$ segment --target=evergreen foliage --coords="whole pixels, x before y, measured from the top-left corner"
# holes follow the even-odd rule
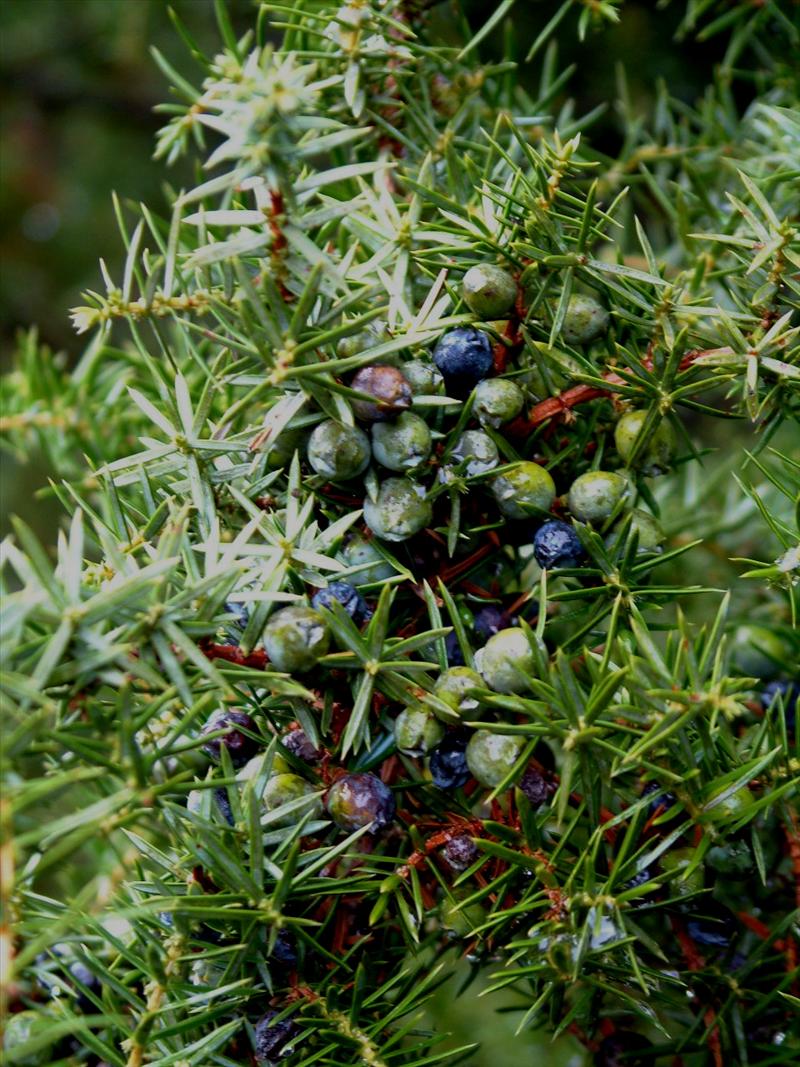
[[[67,519],[51,555],[22,523],[3,545],[4,878],[6,1061],[155,1067],[268,1063],[423,1067],[471,1060],[427,1025],[422,1009],[462,955],[527,1027],[578,1035],[596,1064],[777,1065],[797,1056],[800,752],[797,727],[800,417],[800,133],[797,4],[688,1],[682,35],[726,35],[726,57],[695,107],[659,88],[653,113],[641,115],[619,75],[619,147],[613,157],[591,146],[596,114],[575,114],[555,40],[626,16],[620,1],[564,0],[523,59],[540,74],[536,93],[522,90],[512,61],[481,63],[485,39],[513,23],[514,0],[497,3],[482,26],[470,26],[454,2],[450,40],[435,39],[430,4],[416,0],[290,0],[259,5],[252,32],[237,40],[220,2],[221,54],[206,57],[178,24],[200,72],[191,84],[156,57],[175,89],[156,150],[167,165],[187,152],[198,161],[196,186],[171,192],[171,213],[118,204],[126,266],[72,314],[87,346],[71,368],[28,336],[3,387],[5,445],[21,455],[42,448]],[[692,552],[733,529],[758,557],[737,562],[759,592],[750,618],[720,590],[684,580]],[[750,441],[713,484],[696,434],[713,416],[746,423]],[[67,900],[47,890],[65,866],[79,885]]]

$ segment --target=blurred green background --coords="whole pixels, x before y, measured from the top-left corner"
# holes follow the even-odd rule
[[[112,276],[118,275],[122,253],[110,193],[162,207],[166,204],[162,183],[181,184],[180,165],[168,173],[151,158],[159,119],[152,107],[167,98],[167,86],[148,50],[155,44],[178,70],[194,78],[195,68],[171,23],[166,0],[5,0],[1,63],[4,144],[0,192],[0,357],[7,368],[18,330],[36,324],[43,342],[74,357],[82,346],[71,332],[67,310],[80,301],[81,290],[98,285],[98,256],[106,258]],[[606,28],[579,46],[569,19],[561,35],[561,61],[577,63],[570,87],[579,114],[608,101],[607,111],[592,131],[593,142],[613,154],[618,139],[614,107],[618,61],[627,60],[630,96],[644,113],[653,99],[656,77],[666,78],[673,93],[691,102],[702,92],[723,45],[673,45],[672,38],[684,3],[675,1],[657,12],[655,2],[628,3],[620,26]],[[569,1037],[554,1047],[532,1035],[513,1036],[519,1014],[494,1014],[504,998],[476,998],[476,985],[460,1000],[454,994],[468,973],[466,962],[460,974],[439,993],[433,1014],[439,1028],[454,1030],[458,1044],[480,1040],[483,1050],[469,1059],[470,1067],[578,1067],[584,1061],[578,1043]],[[46,540],[52,542],[59,514],[54,502],[35,498],[33,489],[46,483],[47,473],[35,455],[23,467],[3,458],[3,532],[10,510],[22,514]],[[173,0],[172,5],[205,50],[215,51],[218,41],[212,0]],[[522,57],[555,8],[549,0],[522,0],[514,10],[514,43]],[[735,582],[735,571],[722,552],[694,552],[703,581],[722,587]],[[252,24],[254,0],[228,0],[234,24],[243,29]],[[465,6],[473,26],[481,25],[493,7],[484,0],[467,0]],[[433,13],[443,33],[449,32],[450,5],[444,2]],[[487,59],[501,44],[499,32],[482,46]],[[719,426],[719,440],[730,444],[729,423]],[[539,71],[534,63],[522,76],[536,80]]]

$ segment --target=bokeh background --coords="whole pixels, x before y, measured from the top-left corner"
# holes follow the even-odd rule
[[[117,234],[111,195],[165,207],[164,181],[181,186],[181,164],[168,173],[152,157],[155,133],[161,122],[152,107],[167,98],[167,85],[149,51],[155,45],[180,72],[193,76],[194,65],[172,25],[166,0],[4,0],[1,67],[3,144],[0,195],[0,360],[8,368],[19,331],[35,324],[43,341],[72,358],[82,347],[69,328],[68,308],[80,302],[81,290],[98,284],[98,256],[106,258],[112,275],[118,275],[123,248]],[[569,24],[561,35],[561,62],[577,64],[569,89],[579,114],[605,102],[609,105],[590,136],[604,150],[613,154],[619,135],[613,101],[617,91],[617,65],[625,60],[630,97],[644,113],[652,102],[658,78],[666,79],[673,94],[691,102],[701,93],[723,48],[715,39],[703,45],[672,43],[684,3],[629,2],[620,25],[604,29],[579,45]],[[567,1037],[554,1046],[530,1034],[514,1036],[518,1013],[495,1014],[506,1002],[497,998],[475,998],[480,980],[460,999],[456,994],[471,975],[465,960],[458,977],[440,992],[432,1012],[438,1026],[455,1031],[458,1044],[479,1039],[484,1049],[469,1060],[471,1067],[578,1067],[584,1061],[578,1043]],[[3,454],[2,502],[4,533],[9,512],[20,512],[46,542],[52,543],[58,513],[52,498],[35,491],[46,484],[47,473],[40,458],[31,454],[23,465]],[[520,0],[514,11],[514,43],[522,57],[556,7],[550,0]],[[212,0],[173,0],[172,6],[204,48],[213,51],[218,40]],[[736,582],[736,572],[726,558],[732,552],[713,551],[693,553],[702,581],[723,588]],[[244,29],[252,22],[255,0],[227,0],[234,24]],[[469,0],[464,4],[474,27],[486,20],[492,6],[484,0]],[[451,10],[445,1],[433,14],[446,34]],[[498,34],[481,48],[485,59],[501,46]],[[537,79],[535,63],[520,76]],[[730,425],[721,426],[730,444]]]

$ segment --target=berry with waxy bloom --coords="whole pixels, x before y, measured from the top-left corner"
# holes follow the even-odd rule
[[[518,385],[512,380],[503,378],[491,378],[480,382],[476,388],[472,411],[482,426],[497,428],[517,417],[522,410],[524,403],[524,394]]]
[[[370,610],[364,598],[353,585],[344,581],[333,581],[326,586],[318,590],[311,598],[312,607],[317,610],[324,609],[331,609],[334,602],[340,604],[351,618],[358,624],[370,617]]]
[[[525,742],[522,737],[481,729],[474,733],[467,746],[466,752],[467,764],[473,776],[484,786],[492,789],[501,784],[510,773],[518,759]]]
[[[465,398],[479,382],[490,376],[494,365],[492,345],[487,334],[472,327],[459,327],[448,332],[440,339],[433,351],[433,358],[444,379],[447,395],[458,398]]]
[[[366,422],[374,422],[389,419],[410,408],[413,396],[410,384],[398,368],[385,364],[376,364],[359,369],[350,382],[350,388],[359,393],[364,394],[371,399],[361,398],[351,400],[353,410],[356,417]]]
[[[571,514],[581,521],[591,523],[599,523],[608,519],[622,502],[630,495],[630,483],[625,476],[616,472],[598,470],[587,472],[576,478],[569,489],[568,504]]]
[[[271,664],[276,670],[286,672],[304,672],[310,670],[327,651],[329,646],[329,634],[327,626],[321,614],[309,607],[301,605],[294,605],[281,609],[271,616],[264,631],[264,645]]]
[[[569,344],[586,344],[598,338],[607,331],[609,323],[609,313],[594,297],[576,294],[569,299],[566,313],[561,330],[561,337]]]
[[[313,786],[303,778],[293,773],[280,773],[269,779],[262,795],[262,804],[266,812],[270,813],[281,807],[294,801],[305,801],[277,820],[273,820],[271,826],[278,827],[293,825],[307,816],[316,817],[321,813],[322,807],[321,801]]]
[[[442,849],[442,857],[451,869],[457,872],[461,872],[467,869],[478,858],[479,852],[478,848],[467,834],[459,834],[448,840]]]
[[[648,417],[648,412],[643,410],[627,411],[618,421],[615,430],[615,445],[618,453],[625,463],[639,468],[646,474],[652,475],[663,474],[669,469],[675,450],[675,435],[671,424],[665,420],[660,421],[645,445],[637,450],[637,444]]]
[[[550,520],[542,525],[535,533],[533,542],[534,556],[539,566],[543,569],[579,566],[585,557],[585,550],[575,530],[571,525],[560,520]]]
[[[522,519],[538,513],[548,512],[555,498],[556,492],[552,477],[545,468],[532,461],[522,461],[492,479],[492,489],[501,512],[510,519]]]
[[[336,482],[351,480],[363,472],[369,463],[371,453],[369,440],[366,434],[360,428],[329,419],[316,426],[309,439],[308,446],[308,459],[315,472],[331,481]]]
[[[394,818],[396,811],[396,802],[391,789],[374,774],[367,772],[346,775],[334,782],[328,793],[326,804],[328,813],[339,828],[351,831],[367,826],[375,833],[388,826]]]
[[[489,639],[483,649],[479,650],[475,658],[476,666],[488,687],[496,692],[505,693],[522,693],[528,691],[530,687],[527,675],[533,674],[535,669],[535,660],[527,636],[521,628],[513,627],[501,630]]]
[[[484,682],[480,675],[474,670],[465,666],[456,666],[448,669],[441,674],[434,685],[434,695],[451,709],[454,715],[460,717],[468,716],[479,707],[479,701],[472,695],[475,689],[484,688]]]
[[[278,1019],[280,1012],[271,1009],[259,1019],[254,1028],[254,1054],[257,1062],[270,1067],[292,1051],[292,1043],[299,1033],[300,1029],[290,1016]]]
[[[420,708],[407,708],[399,713],[394,723],[394,734],[398,750],[408,755],[417,756],[425,754],[432,750],[443,738],[445,731],[444,726],[429,712]]]
[[[229,753],[234,766],[241,766],[256,754],[262,746],[258,740],[247,734],[258,734],[256,723],[249,714],[235,709],[225,709],[215,713],[203,727],[202,734],[207,735],[225,729],[225,734],[212,738],[204,744],[203,749],[211,757],[218,760],[223,746]]]
[[[459,733],[451,732],[445,735],[442,741],[432,753],[429,762],[429,769],[434,785],[443,790],[451,790],[461,787],[469,780],[471,776],[466,759],[466,751],[468,738]]]
[[[394,422],[380,422],[373,424],[371,432],[373,453],[375,460],[387,469],[400,472],[416,468],[426,461],[431,453],[432,443],[431,432],[425,420],[412,412],[402,412]]]
[[[467,306],[479,317],[486,320],[501,318],[513,308],[517,294],[517,285],[513,277],[506,271],[494,264],[482,264],[471,267],[465,274],[462,281],[462,295]]]
[[[423,530],[432,521],[432,509],[423,488],[404,478],[389,478],[380,485],[376,499],[367,498],[364,502],[364,519],[371,530],[381,539],[394,542],[404,541]]]
[[[451,464],[458,466],[465,464],[463,473],[468,477],[472,477],[488,472],[498,465],[500,461],[499,452],[493,440],[484,432],[477,430],[466,430],[459,438],[450,454]]]
[[[303,730],[298,728],[290,731],[281,738],[284,748],[301,761],[311,764],[317,763],[322,757],[323,753],[320,749],[316,748]]]

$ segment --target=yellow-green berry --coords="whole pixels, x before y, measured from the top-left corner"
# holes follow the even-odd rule
[[[638,440],[645,425],[648,415],[643,409],[626,412],[618,421],[615,430],[615,445],[618,453],[625,463],[640,469],[647,475],[657,475],[663,473],[669,469],[675,450],[675,435],[671,424],[665,420],[660,421],[644,446],[635,454]]]
[[[472,775],[487,788],[494,789],[508,777],[518,759],[524,745],[524,738],[514,735],[504,734],[481,729],[476,731],[468,743],[466,751],[467,764]]]
[[[519,627],[510,627],[502,630],[490,637],[483,649],[479,650],[475,658],[477,668],[488,687],[496,692],[512,694],[527,692],[530,688],[528,676],[535,673],[535,659],[525,632]]]
[[[556,492],[555,485],[551,476],[545,468],[532,461],[521,461],[505,472],[496,476],[492,481],[492,489],[501,512],[506,516],[513,519],[520,519],[548,512],[555,498]]]
[[[466,666],[457,666],[448,669],[441,674],[434,685],[434,695],[451,708],[454,715],[462,718],[474,712],[479,706],[479,702],[472,694],[476,688],[484,689],[484,681],[477,672]],[[447,717],[445,713],[437,712],[443,717]]]
[[[568,505],[573,516],[582,521],[592,523],[602,522],[609,518],[617,508],[630,494],[630,483],[625,476],[616,472],[598,470],[588,472],[576,478],[569,490]]]
[[[444,738],[444,726],[430,713],[424,710],[416,708],[407,708],[399,713],[394,723],[394,734],[397,747],[403,753],[414,756],[423,755],[431,751]]]
[[[271,821],[270,825],[277,828],[295,824],[307,816],[314,818],[322,813],[322,805],[320,797],[315,794],[314,787],[301,776],[291,773],[281,773],[269,778],[262,796],[262,802],[265,812],[270,813],[287,804],[303,800],[303,802],[279,819]]]

